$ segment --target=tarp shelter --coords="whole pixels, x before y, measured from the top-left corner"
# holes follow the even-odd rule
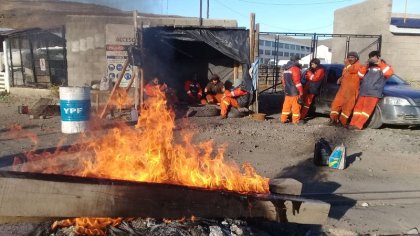
[[[144,72],[144,77],[146,83],[155,76],[159,77],[161,81],[166,83],[177,90],[179,96],[183,90],[184,80],[191,79],[194,73],[198,74],[200,82],[204,88],[207,83],[209,77],[213,74],[218,74],[225,85],[227,81],[233,82],[234,77],[233,70],[235,63],[242,65],[242,74],[237,77],[243,78],[249,91],[252,92],[252,82],[248,72],[249,66],[249,34],[247,30],[238,28],[211,28],[191,27],[185,28],[163,27],[151,27],[138,31],[139,46],[142,41],[142,65]]]

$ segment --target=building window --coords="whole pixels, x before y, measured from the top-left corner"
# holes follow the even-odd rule
[[[285,44],[285,49],[289,49],[290,47],[290,45],[289,44]]]
[[[289,57],[289,52],[284,52],[284,56],[287,57]]]
[[[284,43],[279,43],[279,48],[284,48]]]
[[[265,52],[264,51],[260,49],[259,51],[259,55],[261,55]]]
[[[307,49],[305,50],[310,51],[310,48],[308,47],[305,48]]]
[[[265,55],[270,55],[271,53],[271,51],[269,50],[265,50]]]
[[[272,55],[276,56],[275,55],[278,53],[276,51],[272,51]]]
[[[283,56],[283,52],[281,51],[279,51],[278,54],[279,56]]]
[[[295,55],[294,53],[290,53],[290,55],[291,57]]]
[[[295,45],[290,45],[290,49],[293,50],[295,50]]]
[[[300,56],[302,59],[305,55],[306,54],[300,54]]]
[[[305,46],[300,46],[300,50],[303,51],[305,51]]]
[[[265,41],[263,40],[259,40],[259,45],[262,46],[263,46]]]
[[[271,41],[265,41],[265,46],[271,46]]]

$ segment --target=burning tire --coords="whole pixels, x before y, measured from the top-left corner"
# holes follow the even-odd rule
[[[233,107],[232,106],[228,114],[229,119],[230,118],[241,118],[248,115],[249,113],[250,112],[246,109],[242,108],[238,109]]]

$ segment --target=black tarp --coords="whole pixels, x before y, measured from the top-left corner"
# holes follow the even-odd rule
[[[148,39],[148,41],[163,43],[164,46],[172,47],[180,53],[192,59],[197,58],[201,58],[206,55],[214,55],[215,53],[208,49],[200,48],[199,42],[209,46],[215,51],[241,64],[243,69],[243,77],[248,91],[253,92],[252,81],[248,72],[250,63],[249,60],[249,44],[248,31],[244,29],[240,29],[236,28],[232,29],[228,28],[204,28],[190,27],[186,28],[160,27],[143,28],[143,35],[139,35],[138,39],[143,36]]]

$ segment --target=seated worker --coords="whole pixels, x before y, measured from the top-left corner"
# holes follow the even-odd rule
[[[190,104],[195,104],[200,102],[202,97],[202,89],[200,84],[198,81],[198,75],[196,74],[194,74],[193,78],[190,80],[186,80],[184,84],[184,88],[186,92],[186,101]]]
[[[202,99],[202,104],[204,104],[209,103],[207,104],[221,103],[224,91],[225,91],[224,85],[220,80],[219,75],[215,74],[211,76],[210,81],[205,88],[204,92],[206,93],[205,99],[206,100]]]
[[[325,71],[323,67],[321,66],[320,61],[318,58],[313,58],[310,62],[310,67],[305,73],[306,82],[304,86],[303,95],[303,104],[301,110],[300,119],[302,120],[306,118],[309,110],[312,104],[313,100],[315,96],[319,95],[320,90],[322,81],[325,75]]]
[[[152,80],[147,83],[144,88],[144,92],[147,98],[148,97],[157,97],[159,93],[159,91],[164,94],[167,91],[168,87],[165,83],[161,84],[159,83],[159,79],[156,75]]]
[[[227,118],[228,112],[230,106],[237,108],[245,107],[248,105],[249,101],[250,94],[248,92],[245,87],[245,85],[242,79],[238,79],[233,85],[231,90],[227,90],[224,92],[224,96],[222,98],[222,102],[220,103],[221,111],[221,118],[223,119]]]

